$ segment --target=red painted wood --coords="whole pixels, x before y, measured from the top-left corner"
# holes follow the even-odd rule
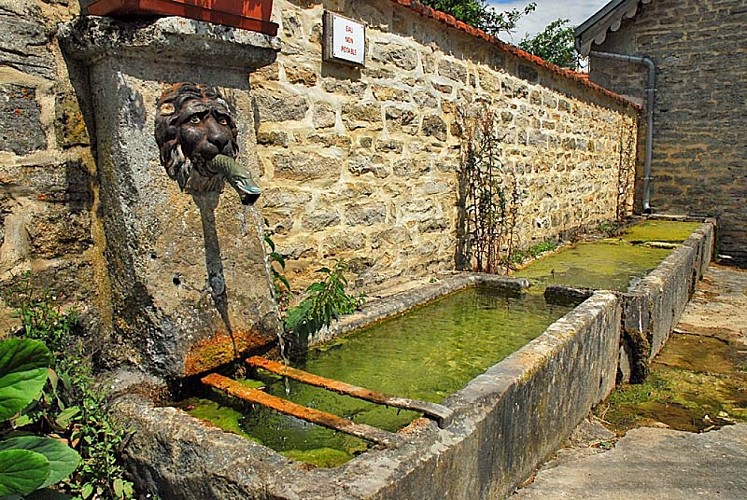
[[[84,0],[82,6],[87,14],[103,16],[151,15],[162,16],[178,16],[260,32],[273,36],[277,35],[278,25],[270,21],[273,0],[88,0]]]

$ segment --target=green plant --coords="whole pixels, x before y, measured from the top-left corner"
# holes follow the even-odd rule
[[[81,456],[80,466],[66,479],[57,485],[56,489],[83,499],[94,498],[132,498],[134,485],[125,479],[123,468],[118,464],[117,453],[126,431],[114,421],[107,408],[106,393],[95,384],[91,359],[86,353],[81,341],[72,334],[79,314],[73,309],[62,310],[56,302],[56,296],[48,291],[37,291],[30,284],[30,276],[26,275],[22,279],[12,302],[23,324],[22,337],[42,341],[54,351],[53,366],[45,369],[48,376],[38,399],[10,421],[14,429],[54,435],[68,442]]]
[[[347,268],[345,260],[337,260],[332,269],[324,267],[316,271],[324,275],[324,279],[310,285],[306,290],[309,295],[297,305],[286,312],[285,323],[286,331],[294,333],[298,338],[305,338],[323,328],[342,315],[354,312],[364,301],[364,295],[352,296],[347,293],[348,282],[344,274]]]
[[[532,2],[520,10],[515,8],[509,11],[499,11],[492,7],[484,0],[421,0],[423,4],[452,15],[462,21],[495,36],[502,32],[510,33],[514,31],[520,18],[534,11],[537,3]]]
[[[533,37],[525,37],[519,44],[520,48],[540,57],[544,60],[562,67],[570,68],[575,70],[578,65],[578,56],[574,46],[575,42],[574,27],[569,25],[570,21],[567,19],[557,19],[546,26],[544,30]]]
[[[517,250],[513,253],[512,258],[513,263],[519,264],[528,259],[535,259],[542,254],[556,249],[558,245],[557,241],[551,239],[547,239],[530,246],[523,250]]]
[[[599,224],[596,228],[596,232],[601,233],[610,238],[616,237],[620,235],[625,228],[624,222],[618,221],[607,221]]]
[[[521,193],[515,168],[504,165],[500,158],[502,151],[502,137],[495,113],[486,106],[471,117],[463,109],[460,114],[465,133],[462,148],[462,157],[458,174],[459,185],[458,198],[459,217],[458,222],[458,268],[471,269],[478,272],[497,273],[502,271],[502,264],[506,264],[506,273],[513,256]]]
[[[62,310],[57,303],[57,297],[50,289],[38,290],[33,287],[30,273],[25,273],[20,276],[20,281],[11,294],[5,293],[6,300],[15,307],[24,329],[23,337],[40,340],[54,353],[63,351],[71,330],[77,322],[77,312],[73,309]]]
[[[26,495],[62,481],[74,471],[80,461],[80,456],[62,441],[50,437],[4,432],[4,440],[0,442],[0,495]],[[40,392],[46,383],[52,358],[49,351],[41,341],[28,339],[7,339],[0,342],[0,421],[7,422],[39,397]]]
[[[291,293],[291,288],[290,283],[284,273],[286,263],[283,255],[276,251],[276,246],[272,238],[273,233],[266,227],[270,226],[265,218],[266,231],[264,237],[264,241],[271,251],[268,256],[270,263],[270,269],[273,280],[274,293],[279,305],[283,308],[287,303]]]

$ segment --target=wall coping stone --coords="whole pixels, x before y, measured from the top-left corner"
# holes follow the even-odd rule
[[[72,58],[93,65],[108,56],[144,59],[153,58],[166,58],[172,62],[194,63],[198,60],[200,65],[242,70],[252,70],[272,64],[281,46],[279,38],[255,32],[178,17],[166,17],[153,20],[122,21],[106,17],[83,16],[59,25],[57,34],[64,52]]]
[[[625,97],[604,88],[590,81],[588,75],[557,66],[515,46],[502,41],[498,38],[463,22],[445,13],[424,5],[416,0],[390,0],[391,2],[409,9],[421,15],[438,21],[449,27],[459,30],[472,36],[487,41],[500,49],[526,61],[550,71],[568,80],[589,88],[618,102],[639,111],[643,109],[641,105],[629,100]]]

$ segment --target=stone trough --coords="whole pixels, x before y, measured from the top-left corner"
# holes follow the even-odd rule
[[[164,498],[434,498],[498,498],[508,494],[540,463],[552,454],[594,405],[607,397],[620,374],[627,379],[663,345],[709,260],[713,241],[713,222],[707,221],[642,281],[627,292],[597,291],[530,343],[483,373],[442,403],[452,411],[452,424],[440,429],[436,422],[421,418],[397,434],[401,438],[395,447],[370,449],[344,465],[330,469],[314,469],[284,457],[270,449],[202,422],[173,407],[159,407],[151,396],[166,389],[157,379],[119,372],[114,383],[120,394],[114,406],[135,431],[125,450],[128,466],[141,487]],[[516,290],[527,284],[522,280],[466,274],[453,276],[427,287],[372,303],[367,309],[336,326],[337,331],[401,312],[419,303],[470,285],[485,283]],[[645,339],[648,344],[635,344],[634,338]]]

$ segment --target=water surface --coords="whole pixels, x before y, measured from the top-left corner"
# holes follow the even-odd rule
[[[563,306],[547,305],[540,294],[528,294],[518,297],[508,297],[495,289],[478,287],[453,294],[396,318],[387,320],[312,350],[305,361],[294,366],[309,372],[393,395],[438,402],[462,388],[471,380],[542,333],[550,324],[571,309]],[[223,408],[220,401],[191,398],[180,405],[195,416],[208,419],[226,430],[247,436],[291,457],[325,466],[336,465],[365,450],[368,444],[358,439],[256,406],[244,408]],[[376,405],[282,378],[260,370],[256,378],[265,384],[268,393],[314,408],[393,432],[405,426],[421,414]]]
[[[672,252],[672,248],[660,248],[648,245],[653,242],[671,244],[682,243],[701,223],[696,223],[655,220],[647,220],[628,228],[620,237],[579,243],[571,247],[549,255],[530,263],[525,269],[515,272],[515,276],[529,278],[536,287],[543,288],[550,284],[554,284],[585,288],[625,291],[654,269]]]

